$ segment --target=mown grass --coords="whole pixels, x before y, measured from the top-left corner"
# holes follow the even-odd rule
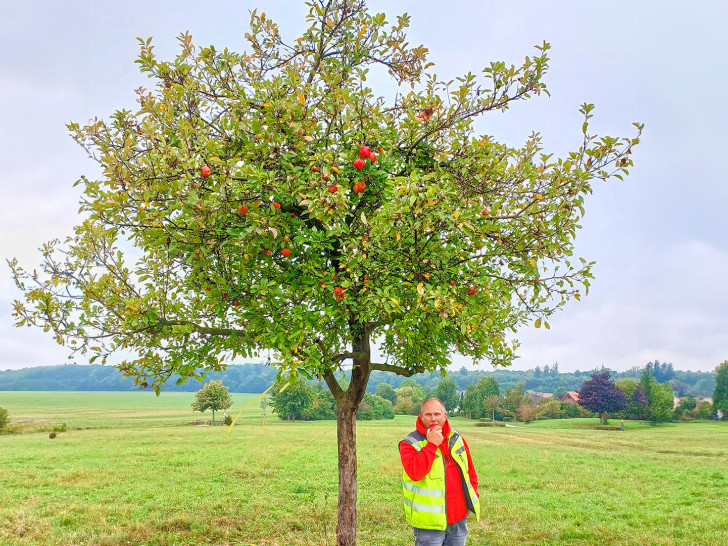
[[[96,545],[249,544],[267,546],[335,544],[337,477],[336,431],[334,422],[292,423],[269,417],[263,426],[257,405],[247,408],[229,437],[223,427],[195,427],[188,424],[201,416],[190,411],[191,393],[167,393],[158,398],[147,393],[0,393],[0,406],[8,408],[12,420],[30,423],[67,423],[69,430],[52,440],[43,432],[0,436],[0,545],[91,544]],[[455,418],[452,422],[468,440],[479,475],[483,515],[480,524],[471,519],[469,544],[591,544],[722,545],[728,542],[728,518],[724,509],[728,493],[728,426],[724,423],[693,423],[655,427],[627,421],[625,432],[591,430],[597,420],[544,421],[504,428],[476,428],[473,422]],[[413,427],[412,417],[358,424],[358,536],[360,545],[411,545],[412,539],[401,512],[398,442]],[[234,395],[233,415],[254,395]]]

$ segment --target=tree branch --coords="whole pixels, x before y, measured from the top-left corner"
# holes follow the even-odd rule
[[[388,364],[378,363],[372,363],[370,366],[371,369],[381,371],[390,372],[407,377],[420,373],[424,372],[425,370],[424,366],[419,366],[413,369],[408,369],[402,368],[398,366]]]

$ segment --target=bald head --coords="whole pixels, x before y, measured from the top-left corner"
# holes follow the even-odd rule
[[[443,413],[447,413],[444,405],[442,401],[437,398],[429,398],[422,403],[420,414],[424,413],[426,405],[428,409],[432,406],[439,406]]]

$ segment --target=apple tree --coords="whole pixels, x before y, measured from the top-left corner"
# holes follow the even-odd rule
[[[496,61],[452,81],[440,81],[433,72],[426,48],[406,42],[407,14],[388,22],[384,14],[370,13],[361,0],[309,0],[308,27],[296,40],[286,40],[265,13],[252,12],[246,53],[195,45],[188,33],[179,36],[180,54],[170,61],[157,59],[151,40],[140,40],[139,69],[151,79],[147,88],[138,88],[138,108],[69,127],[74,138],[104,170],[100,180],[79,179],[83,193],[79,223],[68,240],[47,242],[39,271],[26,270],[13,260],[10,265],[24,298],[13,307],[17,325],[41,326],[70,348],[116,366],[143,387],[158,391],[171,375],[198,379],[236,358],[249,358],[270,350],[281,376],[323,379],[336,401],[339,459],[338,545],[356,543],[356,468],[355,415],[373,370],[383,370],[406,376],[425,371],[446,370],[455,351],[477,361],[507,366],[517,345],[506,336],[527,323],[539,327],[563,304],[589,290],[592,263],[572,256],[574,238],[594,181],[627,174],[642,126],[632,138],[598,137],[589,130],[593,107],[585,104],[578,148],[561,159],[543,152],[539,134],[532,134],[521,147],[511,147],[475,131],[474,120],[489,112],[506,110],[515,102],[547,93],[548,43],[542,44],[518,66]],[[381,97],[367,84],[370,72],[378,72],[399,84],[397,93]],[[373,341],[387,360],[372,360]],[[346,369],[346,384],[340,384],[334,373]]]

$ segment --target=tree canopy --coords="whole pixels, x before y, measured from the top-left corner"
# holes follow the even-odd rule
[[[713,407],[714,411],[719,411],[728,412],[728,361],[725,361],[715,368],[716,384],[713,396]]]
[[[658,383],[655,378],[650,368],[646,367],[642,374],[640,382],[640,386],[647,403],[647,412],[649,421],[653,424],[669,421],[673,417],[674,401],[671,385],[668,383]]]
[[[228,409],[233,403],[229,393],[229,389],[223,385],[222,381],[217,380],[213,380],[206,383],[203,388],[196,392],[194,401],[192,404],[193,411],[204,412],[208,409],[212,410],[213,424],[215,421],[215,411],[224,410]]]
[[[579,393],[579,405],[590,411],[600,414],[600,420],[603,425],[607,413],[617,412],[626,409],[627,405],[627,400],[623,391],[619,388],[611,381],[609,372],[602,373],[593,375],[591,380],[584,383]]]
[[[588,130],[593,106],[584,104],[583,145],[562,160],[542,152],[540,135],[534,134],[521,148],[510,148],[491,137],[475,135],[472,120],[487,112],[508,109],[513,102],[546,92],[549,44],[543,44],[518,67],[492,62],[479,77],[471,73],[447,83],[428,71],[427,49],[407,46],[404,32],[409,20],[405,14],[390,25],[383,14],[370,14],[359,3],[311,2],[310,27],[299,39],[286,46],[273,22],[257,11],[251,16],[250,53],[195,46],[190,35],[180,35],[181,54],[171,62],[156,59],[150,39],[142,41],[139,68],[153,79],[151,87],[138,89],[139,110],[115,112],[110,119],[69,125],[74,137],[102,165],[104,177],[95,181],[82,178],[81,221],[70,240],[45,245],[43,271],[30,273],[14,263],[16,278],[26,297],[15,309],[18,324],[32,323],[53,331],[60,342],[106,357],[123,349],[138,353],[119,367],[155,388],[174,372],[189,378],[206,369],[219,370],[229,358],[271,349],[281,369],[325,377],[348,361],[367,361],[367,367],[406,374],[447,366],[452,348],[475,359],[507,365],[514,353],[504,334],[535,319],[536,325],[590,282],[592,263],[571,258],[574,238],[593,179],[622,175],[632,163],[629,154],[639,139],[598,138]],[[378,97],[364,82],[372,66],[383,66],[405,89],[393,97]],[[372,364],[367,355],[372,336],[389,362]]]

